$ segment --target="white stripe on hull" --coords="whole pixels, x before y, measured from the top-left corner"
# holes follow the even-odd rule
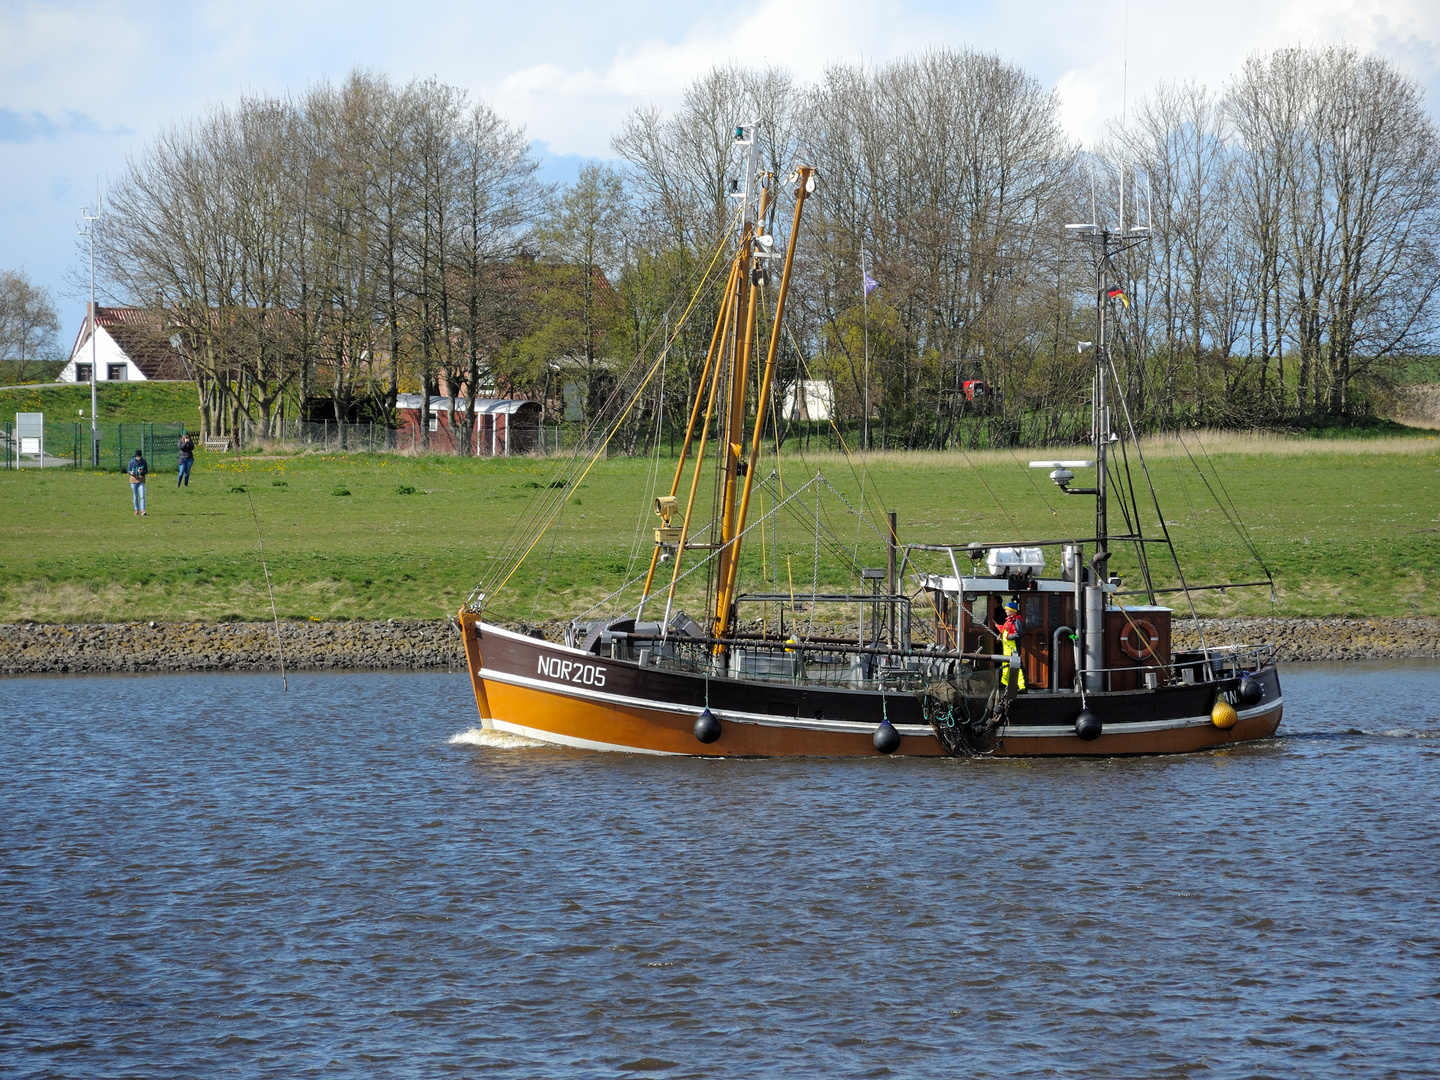
[[[603,751],[647,754],[657,756],[699,756],[579,738],[557,734],[545,730],[492,718],[487,723],[495,729],[548,743],[572,748]]]

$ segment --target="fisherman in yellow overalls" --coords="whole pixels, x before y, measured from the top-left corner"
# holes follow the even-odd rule
[[[1009,658],[1019,651],[1019,641],[1024,628],[1023,621],[1020,616],[1018,600],[1012,596],[1005,605],[1006,620],[996,629],[1001,641],[1003,655]],[[1017,677],[1016,690],[1020,693],[1026,692],[1026,684],[1022,662],[1015,670]],[[1000,679],[1001,686],[1008,686],[1011,668],[1008,663],[1003,666]]]

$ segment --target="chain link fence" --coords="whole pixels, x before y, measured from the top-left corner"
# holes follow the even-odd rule
[[[427,449],[424,438],[414,427],[394,428],[384,423],[286,420],[261,423],[242,419],[232,445],[237,443],[242,449],[313,450],[331,452],[390,453],[451,453],[450,449],[441,450],[438,445]],[[584,442],[585,428],[584,424],[551,424],[541,424],[536,437],[537,452],[542,456],[572,452]]]
[[[151,472],[170,472],[178,469],[178,443],[186,427],[180,422],[100,423],[93,435],[89,422],[45,422],[43,442],[40,446],[23,445],[16,435],[14,421],[0,421],[0,460],[5,468],[99,468],[106,471],[125,471],[136,449],[142,451]]]
[[[383,423],[365,422],[353,423],[334,421],[275,420],[268,422],[250,421],[242,418],[234,441],[243,449],[312,449],[330,452],[390,452],[407,448],[396,437],[402,433]]]

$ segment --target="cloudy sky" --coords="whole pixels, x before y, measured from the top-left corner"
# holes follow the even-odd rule
[[[1082,143],[1099,135],[1127,92],[1132,101],[1167,79],[1192,79],[1220,87],[1253,51],[1342,41],[1388,57],[1426,86],[1432,111],[1440,115],[1440,3],[1435,0],[1050,0],[740,0],[707,8],[661,0],[387,3],[244,0],[133,3],[0,1],[0,269],[22,268],[58,295],[66,336],[75,334],[84,303],[65,279],[82,264],[76,229],[81,204],[93,205],[96,177],[115,176],[161,127],[246,92],[281,92],[364,65],[395,77],[434,76],[484,97],[537,141],[550,177],[564,180],[584,157],[609,157],[609,140],[630,108],[653,102],[669,105],[694,75],[716,62],[783,63],[801,78],[815,78],[834,60],[875,62],[934,46],[981,48],[1020,64],[1060,94],[1066,127]]]

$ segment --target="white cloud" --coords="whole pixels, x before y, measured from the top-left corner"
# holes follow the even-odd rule
[[[1284,47],[1347,42],[1364,52],[1380,50],[1430,87],[1434,109],[1440,65],[1440,5],[1413,0],[1350,2],[1346,0],[1218,0],[1202,5],[1178,5],[1161,13],[1135,3],[1130,9],[1127,50],[1123,7],[1112,5],[1118,17],[1107,22],[1103,39],[1086,41],[1083,49],[1071,49],[1064,70],[1054,73],[1069,131],[1086,142],[1102,136],[1106,122],[1119,116],[1124,100],[1133,103],[1162,82],[1195,80],[1219,91],[1253,53]]]

